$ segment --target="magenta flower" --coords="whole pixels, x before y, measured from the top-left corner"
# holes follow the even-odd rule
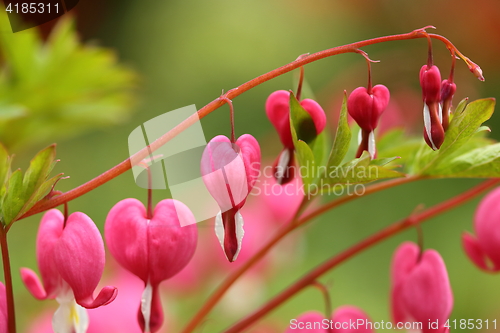
[[[476,211],[474,221],[474,228],[476,236],[466,232],[462,236],[462,243],[465,251],[469,258],[481,269],[491,272],[500,272],[500,189],[499,187],[488,194],[480,203]]]
[[[85,214],[78,212],[71,214],[65,223],[63,214],[55,209],[51,209],[43,217],[37,234],[37,260],[43,284],[39,280],[36,274],[31,269],[21,268],[21,277],[27,288],[35,298],[42,300],[48,298],[57,300],[60,305],[53,317],[52,324],[55,332],[85,332],[88,326],[88,316],[84,308],[90,309],[105,305],[114,300],[117,294],[117,288],[109,286],[104,287],[94,300],[93,293],[98,284],[104,270],[105,258],[104,245],[99,231],[91,219]]]
[[[105,228],[105,237],[107,245],[111,253],[118,263],[141,279],[145,285],[138,314],[139,324],[144,332],[158,332],[163,322],[163,313],[159,293],[159,285],[162,281],[170,278],[182,270],[190,261],[195,251],[197,242],[197,230],[194,217],[189,208],[179,201],[172,199],[161,200],[155,207],[152,218],[148,219],[144,205],[136,199],[126,199],[117,203],[110,211],[106,219]],[[187,226],[181,227],[180,221],[186,221]]]
[[[431,66],[430,69],[427,65],[423,65],[420,71],[420,84],[422,88],[422,93],[424,104],[423,117],[424,115],[424,137],[427,144],[434,150],[439,149],[444,140],[443,115],[441,99],[441,76],[437,66]]]
[[[447,332],[447,328],[443,326],[449,318],[453,305],[453,296],[445,265],[437,250],[427,250],[422,253],[416,244],[409,242],[405,242],[398,248],[393,256],[391,268],[392,286],[391,296],[392,300],[392,314],[394,323],[418,322],[422,324],[422,333]],[[436,328],[429,323],[438,323]]]
[[[324,315],[316,311],[307,312],[298,317],[296,320],[292,320],[289,327],[285,333],[331,333],[350,333],[354,332],[363,333],[374,333],[371,320],[363,310],[353,306],[341,306],[334,311],[330,320],[325,318]]]
[[[208,190],[219,206],[220,210],[215,219],[215,232],[228,260],[232,262],[236,260],[241,249],[241,245],[244,233],[243,226],[243,219],[240,210],[243,206],[259,175],[261,158],[260,147],[256,139],[248,133],[239,137],[233,145],[226,136],[217,136],[210,141],[203,152],[201,163],[201,172],[203,180]]]
[[[285,184],[294,178],[293,156],[294,146],[291,133],[290,116],[290,91],[279,90],[272,93],[267,100],[265,106],[267,116],[277,131],[284,148],[278,157],[275,163],[275,176],[279,184]],[[304,109],[310,115],[315,128],[315,133],[308,133],[313,138],[322,132],[326,125],[326,116],[324,110],[316,101],[309,99],[300,100],[300,104]]]
[[[376,151],[374,131],[378,124],[380,117],[388,105],[390,98],[390,93],[387,87],[383,85],[376,85],[368,91],[368,89],[364,87],[357,87],[349,96],[347,102],[347,107],[349,115],[354,119],[361,129],[361,141],[357,152],[356,157],[360,157],[364,151],[368,151],[372,158],[376,158]]]

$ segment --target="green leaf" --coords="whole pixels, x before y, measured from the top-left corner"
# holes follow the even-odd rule
[[[428,174],[437,177],[474,178],[495,178],[500,177],[500,143],[489,145],[489,146],[477,148],[455,157],[447,160],[445,163],[441,163],[439,168],[431,169]]]
[[[64,175],[61,173],[45,181],[40,185],[26,202],[23,207],[19,212],[16,218],[21,216],[31,209],[36,203],[42,199],[48,194],[49,194],[51,190],[57,182]]]
[[[54,165],[54,161],[56,152],[55,149],[55,145],[51,145],[41,151],[31,160],[30,165],[26,172],[24,176],[23,182],[25,197],[26,202],[32,195],[48,177]]]
[[[391,178],[404,177],[405,175],[399,172],[380,166],[394,159],[387,159],[371,161],[369,153],[365,151],[361,157],[348,162],[341,166],[334,168],[329,168],[326,176],[321,183],[323,188],[328,186],[345,185],[361,184],[387,178]]]
[[[348,152],[351,139],[351,130],[348,123],[347,112],[347,95],[344,90],[344,96],[341,110],[336,134],[334,143],[332,149],[330,153],[329,159],[327,164],[328,168],[333,167],[339,166],[342,162]]]
[[[48,143],[61,138],[72,136],[92,128],[107,126],[125,121],[135,101],[136,74],[128,68],[119,64],[115,52],[93,45],[85,45],[80,42],[75,27],[74,21],[66,16],[59,19],[46,42],[38,33],[37,27],[17,33],[0,33],[0,57],[2,61],[0,68],[0,140],[7,147],[17,149],[35,144]],[[0,11],[0,25],[9,25],[5,11]]]
[[[3,223],[8,224],[17,216],[19,212],[22,208],[25,203],[24,196],[24,190],[22,182],[23,176],[21,170],[17,169],[11,176],[7,183],[7,190],[2,202]]]
[[[443,170],[441,163],[465,146],[476,134],[483,123],[490,118],[494,111],[495,101],[492,97],[475,101],[470,103],[463,109],[464,102],[462,101],[457,108],[457,110],[454,114],[449,127],[446,133],[445,139],[441,147],[438,151],[433,151],[424,147],[417,153],[415,164],[415,172],[425,175],[435,175],[437,170]]]

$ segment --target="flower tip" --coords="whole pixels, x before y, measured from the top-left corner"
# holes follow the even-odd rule
[[[40,281],[36,273],[32,270],[28,268],[21,268],[20,271],[21,278],[23,282],[28,290],[35,298],[39,300],[43,300],[48,297],[47,293],[44,287]]]
[[[482,69],[476,64],[472,62],[471,63],[469,67],[470,71],[481,81],[484,82],[485,80]]]
[[[91,296],[84,299],[76,299],[77,303],[82,306],[88,309],[91,309],[106,305],[114,301],[118,293],[118,288],[111,286],[105,286],[100,292],[98,296],[93,300]]]

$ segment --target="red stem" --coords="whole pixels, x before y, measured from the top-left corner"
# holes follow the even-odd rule
[[[228,329],[223,333],[233,333],[240,332],[265,315],[289,299],[297,293],[312,283],[320,276],[365,250],[411,227],[421,223],[437,215],[445,212],[462,204],[478,195],[491,187],[500,183],[500,178],[485,181],[469,190],[419,213],[413,214],[399,222],[391,225],[372,235],[328,260],[314,269],[276,296],[263,306],[252,314],[245,318]]]
[[[152,143],[135,154],[114,167],[84,184],[67,192],[47,200],[43,200],[39,202],[26,213],[18,219],[21,219],[36,214],[58,206],[65,202],[70,201],[92,190],[127,171],[144,159],[152,152],[156,150],[177,135],[190,126],[226,103],[228,102],[223,99],[217,98],[202,108],[195,114],[191,116]],[[225,96],[231,100],[245,92],[265,82],[312,62],[328,57],[345,53],[354,52],[361,47],[384,42],[432,37],[439,40],[446,44],[449,50],[455,50],[456,54],[464,60],[471,70],[478,67],[472,61],[459,52],[451,42],[443,36],[432,34],[428,34],[422,29],[418,29],[409,33],[379,37],[333,48],[315,53],[311,55],[303,57],[251,80],[228,92]]]
[[[16,333],[16,328],[15,309],[13,289],[11,269],[9,253],[7,239],[7,233],[4,227],[0,227],[0,242],[4,274],[6,294],[7,305],[8,323],[8,333]]]

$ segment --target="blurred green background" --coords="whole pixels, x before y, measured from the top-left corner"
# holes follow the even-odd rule
[[[98,175],[128,157],[127,137],[140,124],[162,113],[191,104],[200,108],[226,91],[252,78],[296,59],[299,55],[378,36],[408,32],[427,25],[437,26],[436,32],[447,37],[466,55],[482,67],[487,82],[478,82],[461,61],[457,61],[455,104],[462,98],[500,97],[500,70],[498,59],[500,44],[500,2],[496,0],[469,1],[465,0],[417,1],[383,0],[321,0],[299,1],[271,0],[236,1],[216,0],[117,1],[81,0],[76,9],[77,26],[83,41],[113,49],[121,62],[138,73],[137,91],[139,98],[132,115],[119,124],[57,141],[59,162],[55,170],[71,177],[60,182],[56,188],[65,192]],[[330,256],[387,225],[407,216],[420,204],[429,206],[454,195],[476,184],[478,180],[437,180],[414,183],[361,199],[326,214],[306,228],[306,238],[295,260],[267,280],[266,293],[260,303]],[[453,318],[500,319],[500,276],[481,273],[466,258],[459,243],[462,230],[470,230],[477,199],[459,208],[431,220],[423,225],[425,247],[439,250],[446,262],[455,298]],[[330,287],[333,305],[352,304],[362,308],[376,321],[389,320],[389,265],[393,251],[404,240],[416,240],[416,230],[410,230],[369,250],[322,278]],[[426,40],[420,39],[365,47],[371,58],[382,62],[373,66],[373,83],[384,83],[392,91],[405,90],[417,96],[417,103],[406,103],[406,98],[398,101],[405,113],[419,114],[422,107],[419,100],[418,70],[426,61]],[[305,66],[306,78],[332,123],[339,108],[343,90],[351,91],[366,82],[365,62],[360,56],[348,53]],[[292,89],[293,74],[287,74],[262,85],[235,99],[237,136],[249,132],[261,141],[265,160],[270,161],[281,151],[278,139],[264,113],[265,98],[276,89]],[[117,201],[131,196],[145,201],[146,192],[136,187],[131,173],[126,174],[71,202],[70,211],[85,211],[101,229],[107,213]],[[16,223],[9,234],[14,272],[20,267],[35,267],[35,240],[40,214]],[[289,320],[308,310],[324,308],[321,293],[310,287],[264,319],[283,332]],[[28,294],[15,273],[15,289],[21,325],[27,325],[41,304]],[[219,134],[229,135],[228,109],[224,107],[202,120],[206,138]],[[216,332],[237,320],[238,316],[218,309],[202,332]],[[26,169],[29,158],[52,141],[40,139],[28,148],[11,151],[16,154],[15,166]],[[203,302],[205,296],[186,295],[186,305],[175,312],[176,322],[184,323]],[[449,72],[449,53],[442,44],[434,42],[435,59],[444,76]],[[487,124],[493,129],[493,138],[500,139],[500,116],[496,115]],[[204,295],[217,285],[215,281],[206,285]],[[159,200],[167,194],[156,190],[154,198]]]

